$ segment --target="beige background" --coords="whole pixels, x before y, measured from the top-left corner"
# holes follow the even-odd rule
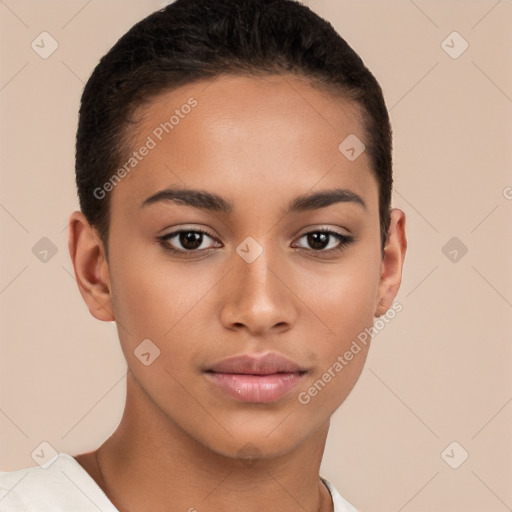
[[[307,4],[331,22],[365,61],[383,86],[393,125],[395,170],[394,205],[407,212],[409,245],[399,297],[404,310],[376,336],[364,372],[350,397],[334,415],[322,471],[360,511],[459,511],[500,512],[512,509],[512,236],[512,154],[512,0],[459,1],[411,0],[310,0]],[[165,3],[154,1],[46,1],[0,0],[1,69],[0,73],[1,157],[0,220],[2,232],[0,288],[1,333],[0,430],[0,469],[6,470],[35,465],[30,453],[44,440],[60,451],[76,454],[97,447],[116,428],[123,409],[126,366],[121,352],[114,323],[100,323],[89,314],[77,289],[67,248],[67,223],[70,212],[78,208],[74,182],[74,141],[80,92],[98,59],[136,21]],[[60,44],[50,58],[42,59],[31,47],[31,42],[45,30]],[[440,44],[455,30],[470,44],[467,50],[454,60]],[[50,239],[58,251],[43,264],[31,250],[42,237]],[[470,457],[457,469],[450,468],[440,454],[454,440],[462,446],[448,452],[454,462],[465,449]],[[453,236],[469,249],[454,262],[441,250]],[[447,39],[453,51],[461,48],[461,41]]]

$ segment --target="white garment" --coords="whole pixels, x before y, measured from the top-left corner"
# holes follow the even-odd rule
[[[11,471],[0,472],[0,512],[119,512],[101,489],[92,478],[72,456],[61,452],[54,458],[53,462],[45,464],[44,467],[37,466]],[[330,491],[334,505],[334,512],[357,512],[355,508],[342,497],[331,483],[322,478]]]

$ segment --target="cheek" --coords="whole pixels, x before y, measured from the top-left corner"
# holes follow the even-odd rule
[[[207,303],[208,290],[213,287],[217,279],[213,275],[211,283],[204,273],[186,271],[178,265],[171,265],[157,248],[141,252],[126,250],[122,253],[130,255],[117,260],[112,276],[112,290],[115,319],[119,326],[119,336],[128,364],[138,366],[138,362],[133,359],[133,352],[143,340],[150,339],[161,352],[159,361],[167,367],[181,370],[186,367],[186,362],[198,349],[205,332],[203,309]]]
[[[331,280],[331,285],[316,296],[316,308],[320,313],[324,325],[321,330],[325,336],[315,335],[315,346],[311,349],[317,360],[314,370],[300,390],[297,398],[299,403],[315,411],[313,415],[319,421],[333,413],[335,409],[341,405],[353,388],[361,374],[369,349],[371,338],[369,328],[373,325],[374,300],[377,287],[374,277],[369,277],[370,273],[348,273]]]
[[[321,331],[326,335],[315,337],[318,341],[313,349],[318,357],[318,363],[314,373],[308,381],[307,396],[310,388],[313,397],[321,394],[322,398],[315,401],[317,408],[327,408],[341,404],[355,384],[361,373],[366,359],[371,339],[369,328],[373,325],[376,298],[380,279],[380,258],[373,252],[368,252],[367,258],[363,250],[346,259],[334,272],[331,268],[328,275],[317,276],[318,287],[309,286],[311,301],[323,324]]]
[[[122,327],[119,334],[131,344],[146,338],[153,339],[162,338],[173,326],[179,318],[181,305],[185,299],[184,295],[183,278],[178,275],[171,275],[171,270],[163,264],[161,258],[158,262],[153,254],[158,253],[158,248],[142,249],[143,244],[129,246],[117,241],[117,254],[112,256],[113,268],[111,272],[112,294],[115,319]]]
[[[326,328],[327,334],[335,339],[333,345],[339,345],[339,343],[357,335],[360,330],[372,325],[373,321],[380,278],[380,262],[374,258],[366,260],[359,255],[354,254],[353,258],[334,268],[330,268],[326,273],[316,275],[314,282],[308,279],[304,284],[304,296],[309,297],[308,302]]]
[[[112,250],[111,258],[112,264],[111,276],[114,310],[117,320],[124,323],[128,331],[137,331],[144,336],[146,330],[154,331],[162,324],[172,324],[173,308],[168,305],[178,303],[184,289],[181,274],[167,264],[160,251],[164,251],[157,244],[153,244],[134,233],[116,237],[113,231],[111,246]],[[119,232],[128,231],[127,227],[119,229]]]

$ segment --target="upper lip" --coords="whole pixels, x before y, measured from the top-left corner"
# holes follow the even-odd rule
[[[245,374],[260,375],[268,375],[278,373],[289,373],[304,372],[305,370],[292,361],[277,353],[267,353],[263,355],[250,355],[246,354],[232,357],[223,360],[216,363],[207,369],[207,371],[218,373]]]

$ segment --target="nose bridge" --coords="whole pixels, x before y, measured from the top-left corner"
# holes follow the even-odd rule
[[[287,290],[279,277],[282,266],[279,262],[279,255],[269,247],[270,241],[268,237],[266,241],[246,240],[238,246],[234,264],[233,273],[229,294],[225,297],[224,312],[224,321],[232,325],[245,325],[249,330],[262,331],[277,326],[292,323],[294,309]]]
[[[243,292],[242,297],[252,298],[252,300],[270,300],[274,294],[275,282],[276,278],[270,268],[274,268],[276,259],[271,250],[269,240],[257,242],[253,239],[242,243],[237,249],[240,260],[235,265],[236,279],[239,279],[238,288]],[[248,249],[247,253],[242,252]]]

